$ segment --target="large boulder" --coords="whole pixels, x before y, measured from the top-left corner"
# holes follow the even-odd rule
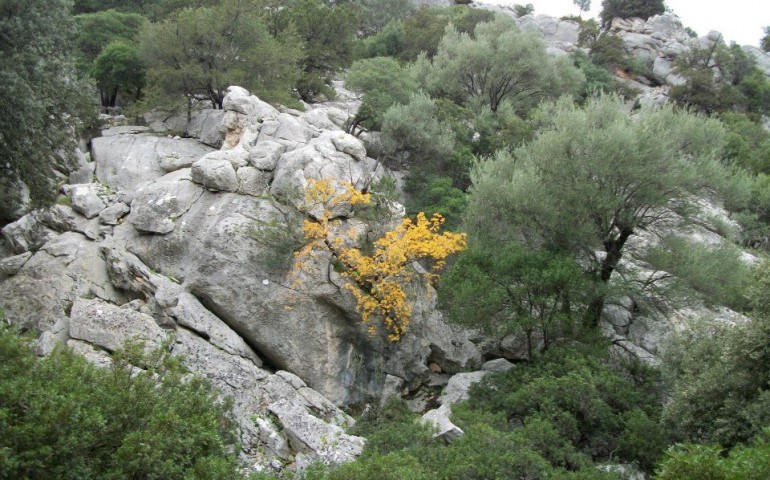
[[[22,267],[12,276],[0,281],[0,303],[5,311],[7,319],[13,324],[39,331],[50,330],[60,319],[67,318],[76,299],[83,297],[102,298],[117,304],[121,304],[126,301],[125,295],[113,288],[108,275],[105,262],[100,254],[99,246],[82,235],[74,232],[67,232],[49,241],[23,263]]]
[[[222,124],[224,114],[224,110],[210,109],[205,109],[193,116],[186,127],[186,135],[199,141],[204,144],[214,148],[221,148],[225,137],[225,131]]]
[[[161,166],[168,163],[170,159],[186,159],[190,164],[213,149],[193,139],[176,139],[147,135],[118,134],[94,138],[91,143],[93,157],[96,163],[96,176],[98,181],[113,190],[131,192],[136,190],[146,183],[161,177],[168,172]]]

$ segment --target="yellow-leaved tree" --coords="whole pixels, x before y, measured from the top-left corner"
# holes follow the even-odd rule
[[[341,275],[351,281],[343,287],[355,297],[358,310],[371,335],[377,331],[376,321],[381,322],[390,341],[398,341],[407,329],[412,315],[412,306],[405,287],[413,281],[416,275],[422,275],[429,283],[434,283],[449,256],[466,248],[466,237],[465,233],[439,232],[444,220],[438,213],[429,218],[421,211],[414,220],[406,218],[398,226],[375,241],[371,255],[364,254],[359,248],[349,247],[341,236],[333,234],[332,226],[341,220],[333,218],[336,208],[346,203],[352,206],[370,204],[371,194],[362,193],[349,183],[342,185],[344,191],[340,193],[332,180],[309,180],[305,195],[306,204],[311,205],[314,212],[321,212],[304,221],[303,228],[306,243],[295,255],[295,268],[299,270],[311,254],[320,249],[329,249],[342,266]],[[429,271],[419,271],[413,267],[413,262],[425,260],[430,263]]]

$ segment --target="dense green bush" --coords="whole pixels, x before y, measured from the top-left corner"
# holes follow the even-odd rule
[[[30,479],[164,479],[240,479],[231,445],[235,438],[227,404],[220,401],[217,393],[206,381],[187,375],[177,358],[171,358],[166,351],[158,350],[148,357],[143,355],[141,346],[135,345],[115,354],[113,368],[105,369],[92,366],[81,356],[65,348],[58,348],[48,358],[37,359],[26,340],[6,327],[0,330],[0,472],[0,478]],[[131,365],[143,366],[144,370],[132,370]]]
[[[749,445],[732,448],[727,455],[725,451],[720,445],[702,445],[694,444],[676,445],[668,450],[656,473],[655,480],[762,480],[770,478],[770,430],[766,430]]]
[[[665,7],[664,0],[602,0],[602,10],[600,14],[602,23],[606,24],[616,17],[626,19],[634,17],[638,17],[644,20],[655,15],[661,14],[665,12]]]
[[[706,321],[675,337],[666,348],[665,363],[672,387],[671,398],[664,411],[665,424],[669,427],[674,438],[680,441],[714,443],[729,447],[749,440],[770,424],[770,391],[768,387],[770,379],[770,321],[765,310],[747,323],[730,324]],[[762,285],[767,286],[766,280]]]
[[[700,293],[701,299],[712,305],[725,305],[737,310],[742,310],[746,305],[745,291],[750,281],[750,268],[742,261],[740,248],[728,243],[714,247],[675,236],[663,237],[661,244],[649,250],[644,259],[657,270],[662,270],[675,275],[674,281],[686,284],[690,290],[684,293],[684,297],[693,297],[693,291]],[[674,285],[668,285],[669,290],[675,289]]]
[[[433,438],[431,429],[417,423],[418,416],[410,412],[402,400],[392,399],[382,408],[374,407],[366,411],[351,433],[367,436],[368,442],[363,456],[354,463],[331,469],[321,466],[311,469],[308,479],[429,479],[452,480],[481,479],[548,479],[577,480],[618,479],[615,474],[605,473],[597,469],[598,462],[634,462],[649,470],[665,447],[664,438],[656,420],[660,405],[654,386],[656,377],[646,370],[612,369],[601,347],[597,350],[590,348],[559,348],[535,359],[531,365],[521,365],[504,374],[491,375],[480,385],[472,389],[470,401],[452,406],[452,421],[466,433],[450,443]]]

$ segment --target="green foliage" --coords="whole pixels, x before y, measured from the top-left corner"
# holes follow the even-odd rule
[[[430,215],[437,212],[446,219],[445,227],[451,230],[457,230],[467,202],[467,194],[452,185],[452,178],[435,175],[424,175],[420,172],[411,172],[407,179],[405,190],[410,196],[406,206],[408,215],[415,215],[419,212],[425,212]]]
[[[95,60],[93,67],[93,76],[101,93],[102,106],[115,106],[117,95],[119,91],[131,92],[137,100],[141,96],[141,91],[145,84],[145,71],[144,66],[139,58],[136,44],[117,41],[106,46]]]
[[[581,12],[588,12],[590,9],[591,0],[573,0],[573,4],[577,6]]]
[[[760,43],[760,48],[765,52],[770,52],[770,27],[764,27],[764,29],[765,35],[761,38]]]
[[[580,103],[584,103],[590,98],[598,95],[616,93],[620,94],[629,99],[635,97],[637,91],[626,87],[624,83],[618,81],[610,72],[607,68],[601,66],[581,52],[576,52],[572,54],[574,65],[582,71],[585,77],[585,81],[576,93],[576,100]]]
[[[655,476],[655,480],[762,480],[770,477],[770,430],[766,429],[751,445],[736,447],[729,451],[729,455],[725,455],[721,446],[715,445],[698,445],[690,444],[673,446],[669,449]]]
[[[657,378],[652,370],[640,369],[632,376],[626,371],[612,369],[605,353],[593,347],[573,348],[555,347],[525,368],[514,368],[508,372],[483,381],[481,386],[474,391],[468,405],[467,419],[477,416],[503,414],[497,421],[511,429],[522,428],[531,432],[528,438],[551,463],[571,469],[613,457],[629,462],[636,462],[645,469],[649,470],[666,445],[666,438],[658,424],[661,400],[656,389]],[[459,426],[463,428],[461,413],[455,416]],[[537,444],[537,436],[547,435]]]
[[[258,222],[255,228],[249,232],[251,237],[262,246],[258,260],[260,265],[265,267],[269,272],[284,273],[290,269],[294,259],[294,254],[305,242],[300,230],[299,222],[288,222],[284,223],[276,220],[264,222]]]
[[[770,379],[770,322],[767,313],[766,292],[753,299],[762,301],[763,305],[755,305],[755,319],[735,324],[705,320],[673,338],[665,350],[665,362],[672,387],[671,398],[664,411],[665,424],[671,429],[673,437],[680,441],[716,443],[729,447],[749,440],[770,424],[770,391],[768,387]],[[760,273],[765,280],[760,285],[767,286],[767,266],[762,264]]]
[[[117,40],[133,41],[147,19],[139,14],[117,12],[116,10],[108,10],[95,13],[79,15],[75,17],[78,29],[76,44],[86,61],[93,62],[107,45]]]
[[[736,310],[742,310],[746,305],[745,291],[749,281],[749,268],[741,259],[741,251],[733,245],[726,243],[717,247],[713,247],[674,236],[664,237],[659,245],[650,249],[644,259],[656,269],[666,271],[676,276],[675,281],[684,283],[691,289],[699,293],[702,299],[711,304],[728,306]]]
[[[152,479],[238,479],[237,464],[227,445],[234,439],[227,405],[218,400],[217,392],[204,380],[186,375],[178,360],[159,350],[145,357],[139,344],[114,355],[114,366],[109,369],[97,368],[72,351],[60,347],[45,359],[37,359],[26,341],[6,327],[0,330],[0,441],[0,478],[51,479],[141,478]],[[145,370],[132,373],[130,365],[144,366]]]
[[[544,42],[533,32],[520,30],[512,19],[500,16],[492,21],[478,24],[474,31],[474,36],[459,31],[451,26],[447,28],[426,77],[422,81],[433,96],[446,97],[463,104],[488,106],[494,113],[505,100],[509,100],[518,113],[526,112],[542,100],[573,92],[583,80],[581,73],[565,58],[555,59],[546,55]]]
[[[548,349],[553,342],[566,338],[575,338],[576,316],[575,310],[588,295],[589,285],[583,273],[571,257],[523,248],[514,241],[502,243],[486,244],[483,239],[471,238],[471,247],[464,252],[443,278],[439,292],[440,305],[448,309],[449,317],[452,321],[483,329],[501,336],[513,333],[526,335],[529,358],[536,348]]]
[[[158,0],[74,0],[73,11],[77,14],[84,14],[109,10],[117,10],[125,12],[132,12],[139,13],[148,8],[152,4],[158,2]]]
[[[346,84],[347,88],[363,93],[362,103],[348,129],[350,133],[356,133],[357,128],[377,129],[381,127],[383,116],[388,108],[396,104],[407,104],[411,94],[415,93],[417,89],[416,83],[407,73],[395,59],[387,57],[378,57],[354,62],[346,75]]]
[[[141,57],[148,67],[149,102],[159,103],[163,99],[175,99],[184,95],[188,100],[188,107],[202,97],[208,99],[215,107],[220,108],[228,85],[239,85],[270,101],[287,101],[299,76],[298,66],[302,52],[295,38],[277,39],[270,35],[260,16],[259,0],[227,0],[217,6],[181,10],[175,15],[157,23],[148,25],[142,30],[139,40]]]
[[[298,0],[286,11],[292,27],[300,39],[304,55],[302,62],[302,73],[297,84],[298,92],[304,100],[309,101],[321,93],[331,97],[333,91],[326,86],[333,75],[343,67],[347,67],[352,59],[353,47],[358,24],[358,9],[356,4],[347,3],[334,7],[329,6],[320,0]]]
[[[519,4],[513,4],[513,10],[517,17],[521,17],[530,14],[534,13],[534,4],[529,3],[525,5]]]
[[[706,113],[718,113],[731,110],[748,112],[758,117],[770,111],[770,82],[755,66],[755,59],[734,42],[729,48],[722,43],[716,43],[712,48],[695,48],[680,56],[675,63],[677,73],[687,79],[686,83],[672,87],[670,97],[678,103],[692,107]]]
[[[382,141],[385,149],[391,157],[403,152],[409,152],[408,163],[415,165],[422,164],[426,166],[439,164],[442,159],[450,156],[454,146],[454,140],[452,132],[448,125],[437,118],[437,107],[434,101],[427,95],[419,93],[411,96],[409,101],[406,105],[397,104],[388,109],[383,116],[382,125]]]
[[[590,100],[582,110],[567,100],[545,106],[533,117],[542,127],[534,141],[517,149],[513,155],[503,153],[481,164],[472,172],[473,188],[465,218],[470,237],[482,238],[494,245],[514,240],[529,248],[575,255],[596,286],[608,282],[622,257],[626,240],[637,232],[653,226],[661,219],[660,210],[672,204],[686,217],[692,192],[702,193],[704,188],[722,189],[732,175],[719,162],[724,132],[718,121],[676,111],[672,108],[644,108],[631,117],[622,98],[606,96]],[[597,323],[604,297],[600,296],[587,307],[586,319]],[[604,251],[604,255],[595,255],[596,249]]]
[[[66,166],[69,162],[68,156],[74,149],[79,120],[89,121],[95,114],[91,101],[92,86],[79,78],[72,55],[75,24],[69,13],[71,2],[64,0],[41,0],[33,2],[20,2],[16,0],[0,0],[0,85],[0,104],[5,105],[0,119],[0,149],[3,159],[0,163],[0,222],[4,223],[14,217],[19,198],[14,194],[23,182],[29,189],[32,206],[48,205],[55,200],[55,188],[52,184],[53,173],[52,166],[57,162]],[[54,152],[64,152],[65,158],[54,157]]]
[[[602,10],[600,13],[602,24],[607,24],[617,17],[625,19],[637,17],[647,20],[648,18],[665,12],[665,5],[663,0],[602,0]]]
[[[761,173],[770,174],[770,133],[760,124],[751,120],[746,114],[731,112],[725,112],[718,117],[725,125],[728,131],[725,155],[728,160],[733,162],[743,169],[755,174]]]
[[[356,462],[332,469],[318,466],[308,472],[311,479],[349,479],[390,478],[463,480],[468,479],[546,479],[575,480],[618,479],[616,475],[599,471],[595,462],[634,462],[649,470],[665,447],[664,438],[656,420],[661,401],[656,395],[654,374],[643,369],[632,375],[630,370],[611,368],[606,354],[598,353],[601,348],[557,348],[535,359],[531,364],[518,366],[507,373],[489,376],[471,391],[471,401],[452,406],[452,421],[466,433],[448,444],[433,438],[429,429],[417,423],[417,416],[409,411],[403,401],[392,399],[382,408],[374,407],[366,411],[351,433],[366,436],[368,440],[363,456]]]
[[[360,27],[362,32],[366,35],[371,35],[382,31],[390,23],[408,16],[414,12],[416,7],[413,1],[409,0],[354,0],[360,7]]]

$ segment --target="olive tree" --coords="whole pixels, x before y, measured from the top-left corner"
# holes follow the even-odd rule
[[[534,32],[520,30],[512,19],[498,15],[493,21],[477,24],[473,35],[460,32],[451,25],[447,27],[431,66],[427,68],[425,82],[430,93],[435,96],[446,96],[460,103],[474,103],[487,106],[494,112],[506,100],[510,101],[518,111],[526,111],[545,99],[554,98],[566,93],[572,93],[584,80],[580,71],[575,68],[567,58],[555,58],[547,54],[543,40]]]
[[[299,75],[298,63],[301,57],[301,48],[298,41],[280,41],[269,34],[260,16],[260,2],[256,0],[231,0],[214,7],[202,7],[194,9],[183,9],[162,21],[148,25],[139,34],[140,56],[147,66],[147,81],[153,98],[187,98],[188,106],[202,99],[209,100],[215,108],[220,108],[229,85],[240,85],[260,95],[276,100],[284,100],[289,97]]]
[[[666,219],[689,218],[693,211],[693,195],[714,192],[730,175],[719,161],[725,131],[718,121],[666,107],[645,107],[630,116],[626,104],[618,97],[606,96],[589,101],[583,110],[567,99],[544,106],[536,116],[542,128],[534,141],[517,149],[513,154],[503,153],[477,167],[472,173],[472,192],[466,215],[466,224],[470,234],[492,244],[518,242],[532,249],[571,254],[596,288],[591,298],[584,303],[584,317],[588,326],[597,326],[605,301],[605,290],[618,266],[629,238],[643,230],[654,228]]]

